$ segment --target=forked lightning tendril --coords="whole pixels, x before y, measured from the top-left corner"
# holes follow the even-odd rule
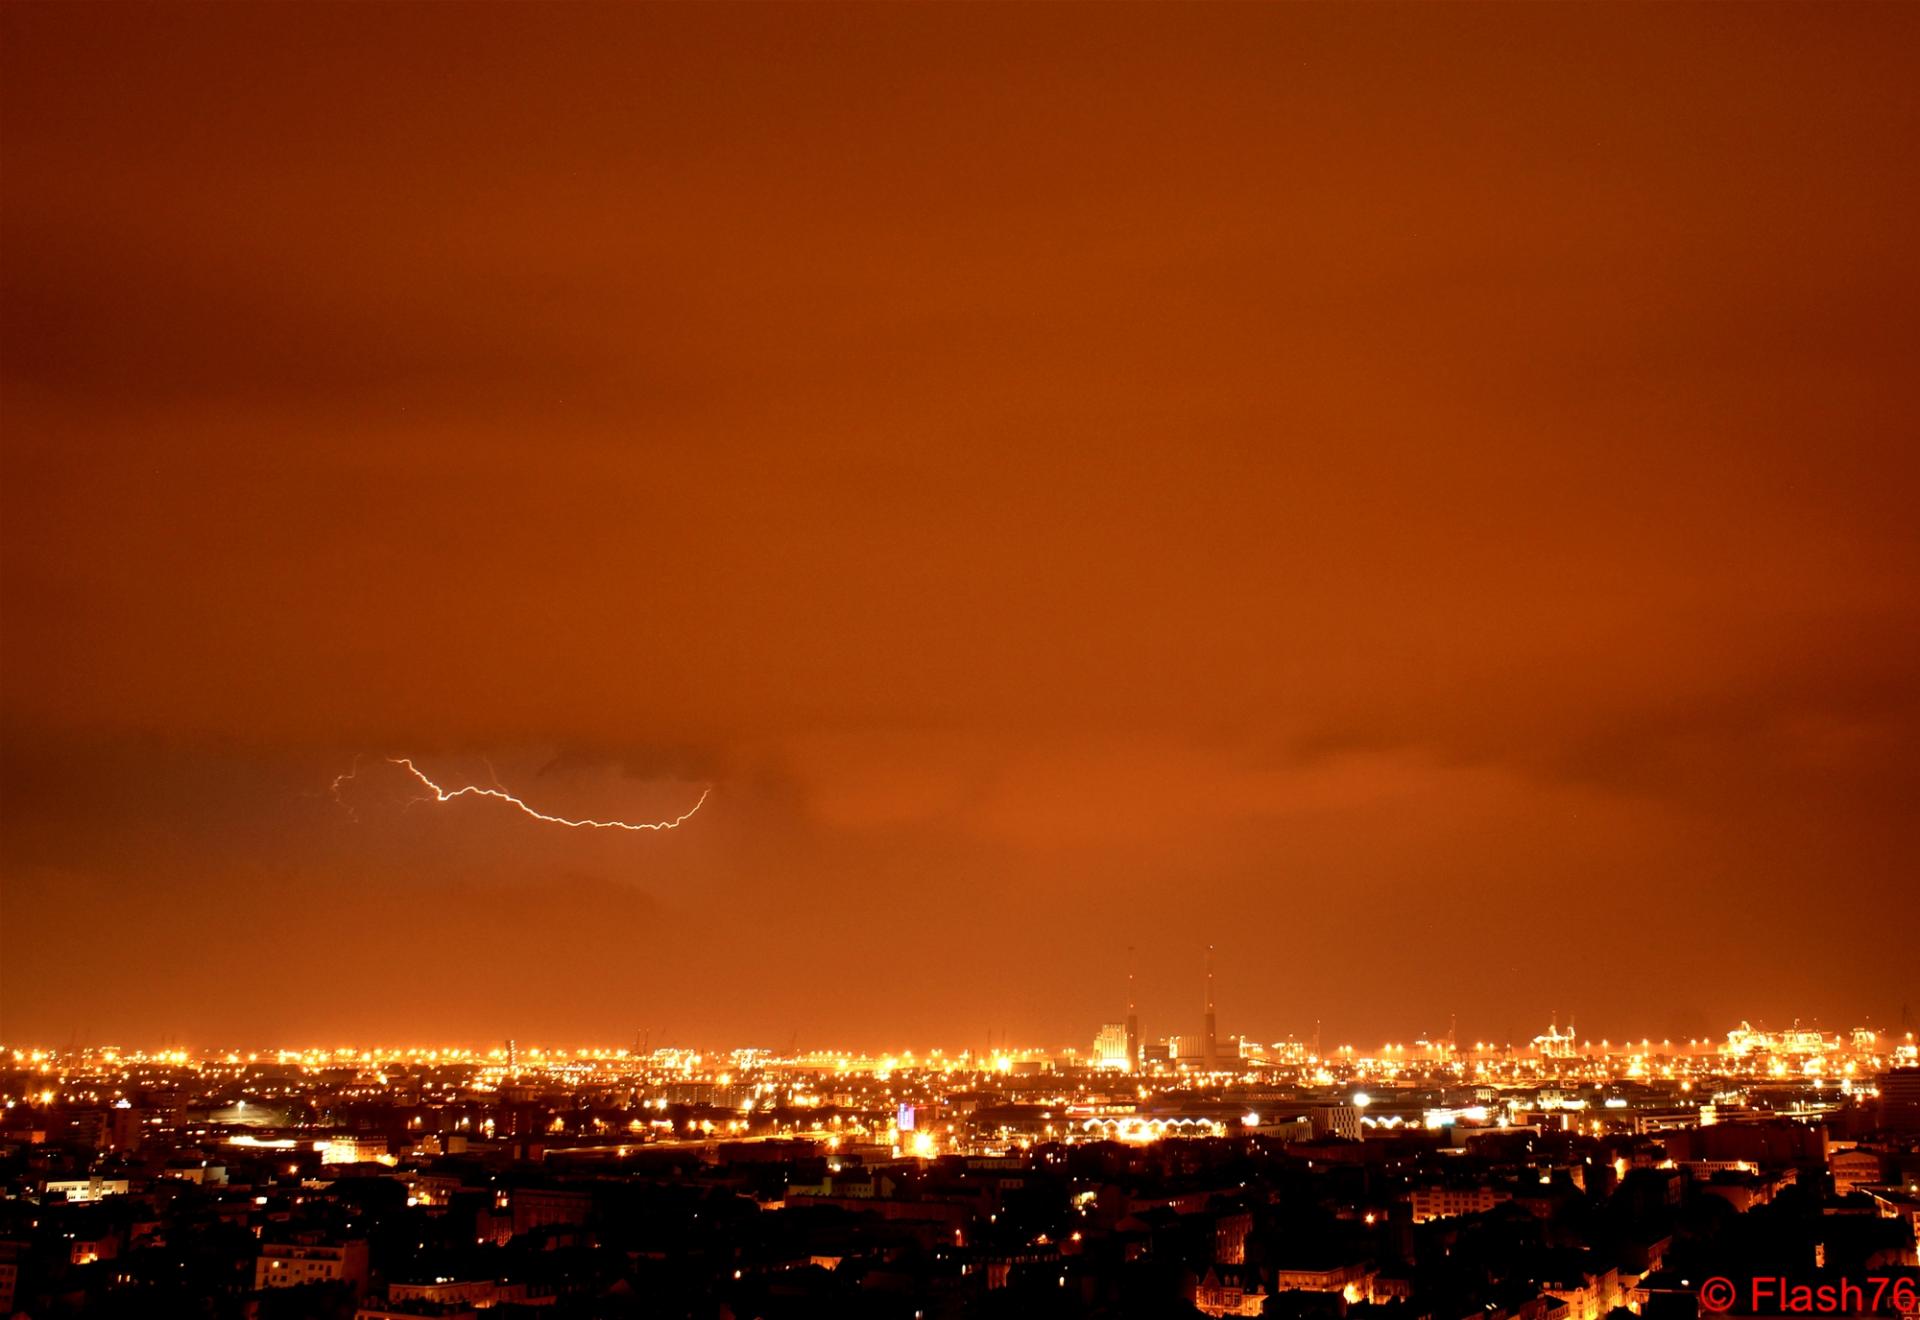
[[[674,830],[697,813],[712,790],[705,788],[691,808],[673,819],[654,822],[629,822],[617,820],[573,819],[542,812],[502,787],[470,785],[449,789],[437,783],[420,770],[410,758],[389,756],[387,762],[403,768],[433,795],[431,801],[443,803],[467,796],[491,798],[508,803],[533,819],[570,828],[615,829],[633,832]],[[336,778],[333,785],[333,794],[338,800],[340,784],[357,776],[358,760],[352,770]]]

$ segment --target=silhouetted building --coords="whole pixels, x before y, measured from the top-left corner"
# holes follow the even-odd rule
[[[1920,1068],[1904,1068],[1890,1071],[1880,1078],[1881,1122],[1883,1127],[1896,1132],[1920,1132]]]

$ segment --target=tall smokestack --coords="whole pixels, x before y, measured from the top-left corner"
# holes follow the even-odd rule
[[[1218,1055],[1214,993],[1213,956],[1214,948],[1210,943],[1206,952],[1205,997],[1204,1030],[1202,1055],[1204,1067],[1211,1071],[1218,1067]]]
[[[1139,1071],[1142,1065],[1141,1047],[1135,990],[1134,947],[1128,946],[1127,975],[1128,1004],[1126,1022],[1128,1065],[1130,1070]]]

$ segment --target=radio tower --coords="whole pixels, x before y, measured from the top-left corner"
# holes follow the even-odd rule
[[[1126,1044],[1129,1070],[1138,1072],[1142,1064],[1141,1048],[1135,989],[1134,947],[1128,946],[1127,974],[1128,1004],[1126,1022]]]
[[[1214,990],[1213,961],[1214,947],[1210,944],[1206,950],[1205,1007],[1202,1058],[1204,1067],[1209,1071],[1216,1070],[1218,1063]]]

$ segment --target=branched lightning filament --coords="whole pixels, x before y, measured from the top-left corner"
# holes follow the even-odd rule
[[[404,769],[432,794],[431,800],[442,803],[469,796],[495,799],[509,804],[533,819],[570,828],[591,829],[614,829],[632,832],[674,830],[698,812],[712,791],[705,788],[691,807],[675,818],[653,822],[630,822],[618,820],[574,819],[539,811],[519,797],[499,786],[490,787],[474,784],[449,789],[436,782],[419,769],[410,758],[389,756],[388,762]],[[357,775],[357,760],[354,769],[334,780],[333,793],[338,800],[341,784]]]

